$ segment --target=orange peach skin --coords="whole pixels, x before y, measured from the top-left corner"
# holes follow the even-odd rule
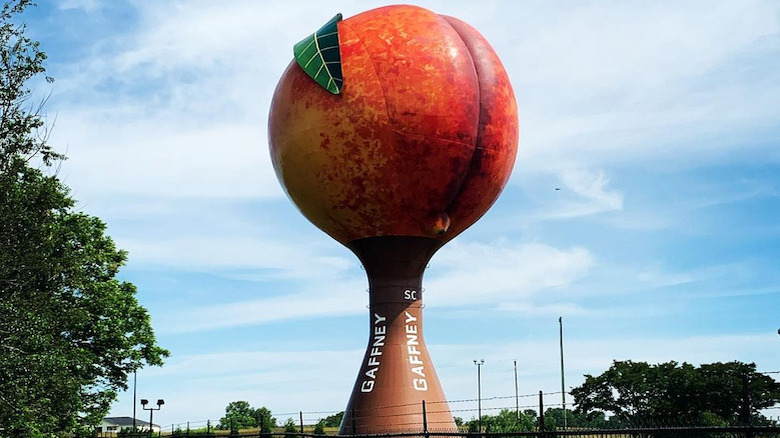
[[[517,110],[512,88],[501,62],[487,41],[473,28],[462,21],[413,6],[387,6],[362,13],[338,23],[344,81],[342,93],[335,96],[312,81],[294,61],[288,66],[275,91],[269,118],[270,149],[275,170],[289,197],[310,221],[344,245],[359,238],[379,236],[417,236],[449,241],[480,218],[492,205],[507,182],[515,159],[518,134]]]

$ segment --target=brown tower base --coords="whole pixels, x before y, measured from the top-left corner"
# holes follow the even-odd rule
[[[370,329],[368,346],[339,431],[340,435],[423,431],[424,421],[428,430],[455,430],[456,426],[426,347],[423,336],[422,313],[422,276],[429,260],[442,244],[439,240],[421,237],[401,236],[382,236],[354,240],[348,245],[361,261],[368,275],[370,302]],[[425,401],[425,419],[423,415],[423,401]]]

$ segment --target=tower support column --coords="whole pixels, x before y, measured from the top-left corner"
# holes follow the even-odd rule
[[[362,262],[369,280],[370,324],[368,345],[339,431],[340,435],[422,431],[423,426],[422,401],[428,405],[427,420],[430,429],[455,430],[455,425],[423,337],[422,277],[428,262],[441,245],[439,240],[427,238],[403,236],[380,236],[351,241],[349,246]]]

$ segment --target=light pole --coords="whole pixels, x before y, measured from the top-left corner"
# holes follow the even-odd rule
[[[517,363],[516,358],[514,361],[513,359],[514,371],[514,381],[515,387],[516,409],[516,418],[518,419],[520,418],[519,413],[519,393],[518,388],[517,367]]]
[[[136,416],[137,398],[137,370],[134,369],[133,392],[133,423],[132,427],[133,433],[137,432]]]
[[[150,411],[149,430],[149,436],[152,437],[153,425],[153,412],[156,410],[160,410],[162,405],[164,404],[164,399],[158,399],[156,403],[158,408],[148,408],[145,406],[149,403],[147,399],[142,399],[141,404],[143,409]]]
[[[478,431],[481,435],[482,429],[481,405],[481,366],[485,363],[484,359],[480,359],[479,361],[473,360],[474,364],[477,366],[478,374],[478,415]]]
[[[560,350],[561,377],[561,388],[563,415],[563,426],[565,430],[567,427],[566,398],[565,385],[564,361],[563,338],[562,317],[559,317],[559,328]]]

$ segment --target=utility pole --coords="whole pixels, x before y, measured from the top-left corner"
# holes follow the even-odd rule
[[[561,378],[561,393],[562,397],[563,419],[563,426],[565,430],[567,427],[566,398],[565,383],[564,360],[563,339],[562,317],[559,317],[559,329],[560,351]]]
[[[138,370],[134,369],[133,390],[133,433],[137,432],[136,418],[137,390],[137,371]]]
[[[516,358],[514,361],[513,359],[514,369],[514,379],[515,387],[516,409],[516,418],[520,419],[519,410],[519,397],[518,386],[517,367],[517,363]]]
[[[478,431],[481,435],[482,431],[482,427],[481,404],[481,366],[485,363],[484,359],[480,359],[479,361],[473,360],[474,364],[477,365],[478,373]]]

